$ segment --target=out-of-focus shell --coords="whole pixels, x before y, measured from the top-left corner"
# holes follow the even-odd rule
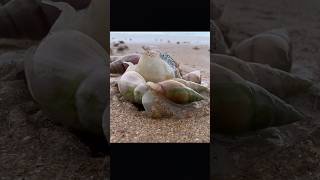
[[[280,126],[304,119],[304,115],[293,107],[274,95],[257,85],[243,79],[237,74],[232,71],[225,68],[214,63],[211,63],[211,68],[214,73],[212,81],[213,81],[213,88],[214,96],[213,107],[215,108],[213,116],[215,123],[214,129],[217,133],[238,134],[274,126]]]
[[[211,24],[210,31],[211,31],[210,40],[211,45],[210,46],[210,50],[212,53],[225,54],[229,54],[230,52],[230,51],[227,44],[226,43],[223,35],[220,29],[217,25],[213,20],[210,20],[210,26]]]
[[[135,54],[131,54],[133,55],[128,55],[123,57],[116,60],[111,63],[110,64],[110,73],[117,74],[123,74],[125,72],[129,65],[125,62],[131,62],[133,64],[137,64],[139,62],[140,56],[141,55]]]
[[[219,7],[216,5],[215,1],[211,0],[210,3],[210,19],[218,20],[222,15],[223,14],[223,10]]]
[[[89,7],[85,9],[77,11],[71,6],[68,3],[62,2],[43,1],[43,3],[53,6],[61,10],[61,13],[59,17],[55,22],[51,28],[49,33],[56,32],[66,30],[74,30],[79,31],[89,36],[98,42],[106,51],[109,50],[109,40],[105,33],[109,31],[109,21],[107,12],[106,8],[108,7],[106,0],[91,0]]]
[[[106,91],[107,85],[106,76],[106,63],[107,53],[95,40],[80,32],[71,30],[67,30],[54,33],[43,40],[35,51],[27,55],[24,61],[24,67],[29,89],[33,97],[39,104],[42,110],[47,114],[50,119],[66,126],[80,131],[84,133],[89,133],[100,136],[103,135],[102,126],[102,118],[103,112],[106,106]]]
[[[196,70],[198,71],[193,71],[182,76],[182,78],[188,81],[191,81],[196,83],[201,84],[201,74],[200,70]]]
[[[270,65],[272,67],[280,69],[285,71],[290,72],[292,64],[292,46],[288,34],[287,30],[283,29],[276,29],[274,30],[268,31],[254,36],[241,42],[235,47],[232,50],[233,55],[245,61],[253,62]]]
[[[109,107],[107,107],[104,111],[102,121],[102,125],[104,134],[106,139],[109,141],[110,137],[110,123],[109,118],[110,120],[110,114],[109,116],[110,112]]]
[[[231,56],[224,55],[218,54],[211,54],[211,58],[212,62],[220,65],[238,74],[246,80],[256,84],[264,88],[270,92],[280,97],[284,97],[293,96],[302,93],[308,92],[312,86],[312,82],[306,79],[301,78],[290,73],[283,71],[279,69],[273,68],[268,65],[265,65],[257,63],[247,62],[235,57]]]
[[[76,11],[69,5],[65,3],[55,3],[47,1],[43,2],[47,4],[52,5],[62,10],[61,14],[51,29],[47,37],[44,38],[34,53],[28,53],[24,61],[24,66],[28,87],[33,97],[39,104],[42,110],[47,114],[49,118],[66,126],[75,129],[84,133],[88,133],[99,136],[103,135],[102,121],[103,113],[107,105],[106,101],[107,76],[106,72],[108,55],[107,54],[108,46],[109,42],[106,35],[109,29],[106,9],[108,1],[92,0],[89,8],[81,11]]]

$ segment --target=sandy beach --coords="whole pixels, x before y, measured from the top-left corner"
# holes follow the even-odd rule
[[[205,106],[200,113],[195,113],[193,117],[180,119],[169,118],[153,119],[149,117],[135,106],[124,100],[116,92],[110,95],[110,120],[111,142],[120,143],[130,142],[153,143],[173,142],[184,143],[192,142],[199,143],[210,142],[210,109],[209,105]],[[183,74],[196,70],[201,70],[201,72],[203,83],[209,87],[210,83],[210,69],[209,64],[210,60],[209,53],[209,46],[198,44],[195,45],[189,42],[181,42],[173,41],[140,43],[130,42],[126,42],[128,49],[120,52],[113,48],[113,55],[123,55],[133,53],[141,53],[144,51],[141,46],[148,46],[152,48],[157,48],[168,53],[178,62]],[[110,77],[111,85],[116,81],[118,77]],[[113,91],[111,86],[111,92]]]
[[[306,114],[307,118],[302,121],[280,127],[271,128],[247,134],[240,137],[228,137],[221,135],[216,135],[211,148],[211,179],[246,179],[261,179],[266,180],[275,179],[279,180],[292,179],[320,179],[320,173],[319,169],[320,159],[320,148],[319,144],[320,132],[320,125],[319,121],[320,115],[319,104],[316,97],[305,94],[285,99],[284,100],[291,104],[296,108]],[[229,30],[224,32],[229,42],[237,42],[262,32],[275,28],[287,28],[293,47],[293,67],[291,73],[310,80],[316,84],[318,84],[320,77],[319,71],[320,63],[320,52],[319,29],[320,25],[318,19],[320,2],[315,0],[309,0],[305,1],[293,0],[289,1],[285,0],[278,1],[258,0],[244,0],[240,1],[232,0],[213,0],[220,8],[224,9],[224,13],[219,21]]]

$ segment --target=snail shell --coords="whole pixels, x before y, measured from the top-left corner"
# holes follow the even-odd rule
[[[304,115],[298,111],[292,106],[267,91],[261,87],[243,79],[237,74],[230,70],[216,64],[212,63],[210,68],[213,70],[214,74],[213,84],[214,98],[213,106],[215,107],[215,111],[214,115],[215,123],[214,130],[219,133],[234,134],[238,134],[274,126],[280,126],[304,119]]]
[[[312,82],[306,79],[301,78],[290,73],[274,68],[270,67],[269,65],[265,65],[257,63],[247,62],[232,56],[223,55],[219,54],[211,54],[212,63],[213,62],[233,71],[239,75],[246,80],[256,84],[264,88],[279,97],[287,97],[306,92],[311,88]]]
[[[149,82],[148,81],[146,85],[150,88],[149,89],[155,92],[160,95],[161,95],[174,102],[178,104],[187,104],[195,101],[199,101],[204,99],[204,97],[195,91],[181,83],[173,80],[167,80],[157,83]]]
[[[220,29],[217,25],[212,19],[210,22],[210,28],[213,35],[210,36],[210,48],[212,53],[225,54],[229,54],[230,52],[230,51],[226,42],[225,41],[224,37]]]
[[[193,71],[182,76],[184,77],[181,77],[185,80],[194,82],[200,84],[201,84],[201,74],[200,70],[196,70],[198,71]]]
[[[121,95],[127,100],[131,102],[135,102],[134,93],[135,88],[139,85],[141,84],[145,84],[146,83],[143,77],[138,73],[134,71],[128,71],[122,75],[118,82],[118,87]]]
[[[292,62],[292,46],[289,38],[288,33],[285,29],[276,29],[270,31],[259,34],[256,35],[239,43],[234,49],[233,47],[232,53],[237,57],[245,61],[254,62],[262,64],[267,64],[272,67],[280,69],[288,72],[291,70]]]
[[[105,137],[109,142],[110,138],[110,122],[109,120],[110,116],[109,118],[110,111],[108,106],[107,108],[105,108],[103,115],[102,121],[102,125],[103,131]]]
[[[102,119],[103,113],[107,104],[107,100],[106,61],[109,56],[107,52],[109,42],[105,32],[109,29],[106,9],[107,5],[107,1],[101,1],[93,0],[87,9],[78,12],[66,3],[55,3],[47,1],[42,2],[54,6],[62,11],[59,17],[55,22],[46,38],[44,38],[37,48],[30,52],[25,56],[24,65],[27,83],[32,96],[38,103],[43,111],[47,114],[49,118],[66,126],[82,132],[98,136],[103,136]]]
[[[32,0],[12,0],[8,2],[7,1],[4,5],[0,5],[0,25],[1,23],[0,36],[2,38],[17,38],[21,39],[24,38],[28,38],[32,39],[39,40],[46,36],[48,32],[50,22],[49,22],[41,8],[40,2]],[[52,11],[56,17],[57,12]]]
[[[109,50],[109,41],[108,37],[105,32],[109,30],[109,25],[110,21],[108,19],[108,14],[106,10],[107,4],[108,2],[104,0],[103,1],[99,0],[91,0],[89,7],[85,9],[78,11],[71,6],[65,2],[61,2],[43,1],[43,3],[58,8],[61,12],[59,18],[55,22],[51,28],[50,33],[67,30],[74,30],[79,31],[87,35],[92,38],[97,42],[107,51]]]
[[[142,99],[142,103],[144,108],[148,115],[152,117],[153,118],[170,117],[173,116],[175,112],[173,111],[174,109],[169,107],[168,104],[169,106],[171,102],[170,102],[163,97],[156,94],[156,93],[152,91],[148,91],[143,95]],[[172,106],[170,107],[174,107],[176,106]]]
[[[49,118],[68,127],[84,132],[100,136],[103,135],[101,118],[102,120],[103,111],[107,104],[106,90],[107,84],[106,79],[107,75],[105,70],[107,54],[105,50],[94,40],[88,36],[78,31],[69,30],[57,32],[45,38],[36,49],[25,57],[24,64],[25,72],[29,90],[34,98]]]
[[[175,69],[163,60],[161,59],[160,54],[159,52],[153,51],[145,51],[145,52],[141,57],[138,64],[137,63],[136,71],[144,77],[146,81],[156,82],[160,82],[165,80],[174,78],[175,76]]]
[[[141,55],[133,54],[132,55],[128,55],[116,60],[111,63],[110,64],[110,73],[117,74],[123,74],[125,72],[129,65],[125,62],[131,62],[133,64],[137,64],[139,62],[140,56]]]
[[[180,78],[182,77],[181,74],[179,67],[179,64],[175,61],[174,60],[169,54],[160,52],[160,58],[164,61],[173,69],[175,73],[175,77]]]
[[[146,114],[152,118],[162,118],[167,117],[178,118],[184,118],[207,115],[207,112],[206,112],[204,107],[208,107],[210,103],[208,102],[210,101],[200,101],[194,102],[187,104],[178,104],[173,102],[151,90],[149,90],[143,95],[142,99],[142,103],[145,110]]]
[[[206,87],[200,84],[192,82],[193,81],[188,81],[183,79],[177,78],[172,79],[174,80],[181,83],[190,88],[201,94],[205,93],[208,97],[210,92],[209,88]]]
[[[131,71],[135,71],[136,67],[137,66],[130,62],[123,62],[128,66],[125,72]]]

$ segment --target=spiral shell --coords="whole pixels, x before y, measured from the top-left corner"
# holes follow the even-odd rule
[[[127,100],[131,102],[135,102],[134,91],[137,86],[141,84],[145,84],[146,83],[143,77],[138,73],[134,71],[129,71],[123,74],[118,82],[118,87],[121,95]]]
[[[196,83],[201,84],[201,74],[200,70],[196,70],[198,71],[193,71],[182,76],[183,79],[189,81],[195,82]]]
[[[175,77],[178,78],[182,78],[181,73],[179,68],[179,64],[175,61],[174,60],[170,55],[166,53],[160,52],[160,58],[164,61],[173,69],[175,73]]]
[[[215,72],[213,81],[214,83],[213,87],[215,93],[213,105],[215,108],[214,118],[215,122],[214,130],[219,133],[236,134],[247,132],[274,126],[280,126],[304,119],[304,115],[293,107],[256,84],[254,84],[243,79],[237,74],[230,70],[216,64],[212,63],[210,68]]]
[[[268,31],[254,36],[241,42],[234,48],[233,47],[232,53],[237,57],[245,61],[253,62],[270,65],[272,67],[280,69],[288,72],[291,70],[292,62],[292,46],[289,38],[288,33],[285,29],[277,29]]]
[[[44,18],[45,16],[44,12],[41,8],[38,1],[14,0],[15,1],[11,1],[7,2],[3,5],[0,5],[0,22],[1,26],[0,31],[0,38],[15,38],[19,39],[26,38],[30,39],[39,40],[46,36],[50,27],[51,23],[48,18]],[[53,10],[52,12],[56,17],[59,13]]]
[[[210,92],[209,88],[206,87],[200,84],[192,82],[193,81],[188,81],[183,79],[177,78],[172,79],[174,80],[181,83],[190,88],[201,94],[205,93],[208,97]]]
[[[145,110],[146,114],[147,115],[153,118],[160,118],[169,117],[181,119],[179,118],[185,118],[197,116],[202,116],[208,112],[208,106],[210,106],[210,102],[208,101],[198,101],[187,104],[178,104],[173,102],[169,100],[165,97],[156,93],[156,92],[149,90],[143,95],[142,99],[142,103]]]
[[[129,65],[125,62],[131,62],[133,64],[137,64],[139,62],[140,56],[141,55],[135,54],[131,54],[133,55],[128,55],[116,60],[111,63],[110,64],[110,73],[117,74],[123,74],[125,72]]]
[[[306,79],[301,78],[290,73],[274,68],[270,67],[270,66],[257,63],[247,62],[232,56],[223,55],[219,54],[211,54],[211,61],[231,70],[239,75],[244,79],[260,86],[279,97],[287,97],[292,96],[309,91],[312,85],[312,82]]]
[[[195,101],[199,101],[204,99],[204,97],[195,91],[181,83],[173,80],[167,80],[157,83],[149,82],[148,81],[146,85],[150,88],[149,89],[155,92],[160,95],[161,95],[174,102],[178,104],[187,104]]]
[[[100,136],[103,135],[101,120],[104,108],[106,107],[106,79],[107,75],[105,69],[105,61],[108,55],[102,47],[94,40],[88,36],[80,32],[71,30],[57,32],[44,39],[36,49],[25,57],[24,62],[24,68],[29,90],[32,96],[51,120],[82,132]],[[83,43],[74,43],[79,41]]]
[[[175,76],[175,69],[165,61],[161,59],[160,54],[159,52],[153,51],[145,51],[145,52],[141,57],[138,64],[137,63],[136,71],[144,77],[146,81],[156,82],[160,82],[165,80],[174,78]]]

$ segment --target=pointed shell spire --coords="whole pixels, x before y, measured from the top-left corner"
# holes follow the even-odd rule
[[[213,81],[214,83],[213,87],[215,92],[214,101],[215,112],[214,114],[215,124],[214,129],[216,132],[230,134],[238,134],[274,126],[280,126],[304,119],[304,115],[293,107],[276,96],[273,95],[263,88],[255,84],[242,79],[239,75],[228,69],[211,62],[211,69],[215,72]]]
[[[174,80],[181,83],[190,88],[201,94],[202,93],[210,93],[210,92],[209,88],[197,83],[190,81],[188,81],[183,79],[177,78],[172,79]],[[208,95],[209,97],[209,94]]]
[[[181,83],[173,80],[167,80],[159,83],[147,82],[146,86],[150,87],[148,88],[155,92],[178,104],[185,104],[190,103],[195,101],[199,101],[204,99],[204,97],[195,91]]]
[[[108,45],[109,40],[107,34],[109,26],[109,20],[107,14],[106,8],[108,7],[106,0],[92,0],[88,8],[83,10],[77,11],[71,6],[67,3],[63,2],[55,2],[44,0],[43,3],[56,7],[62,11],[59,17],[51,28],[50,31],[51,33],[56,32],[63,30],[74,30],[79,31],[87,35],[92,38],[100,44],[105,50],[109,49],[109,43]]]

